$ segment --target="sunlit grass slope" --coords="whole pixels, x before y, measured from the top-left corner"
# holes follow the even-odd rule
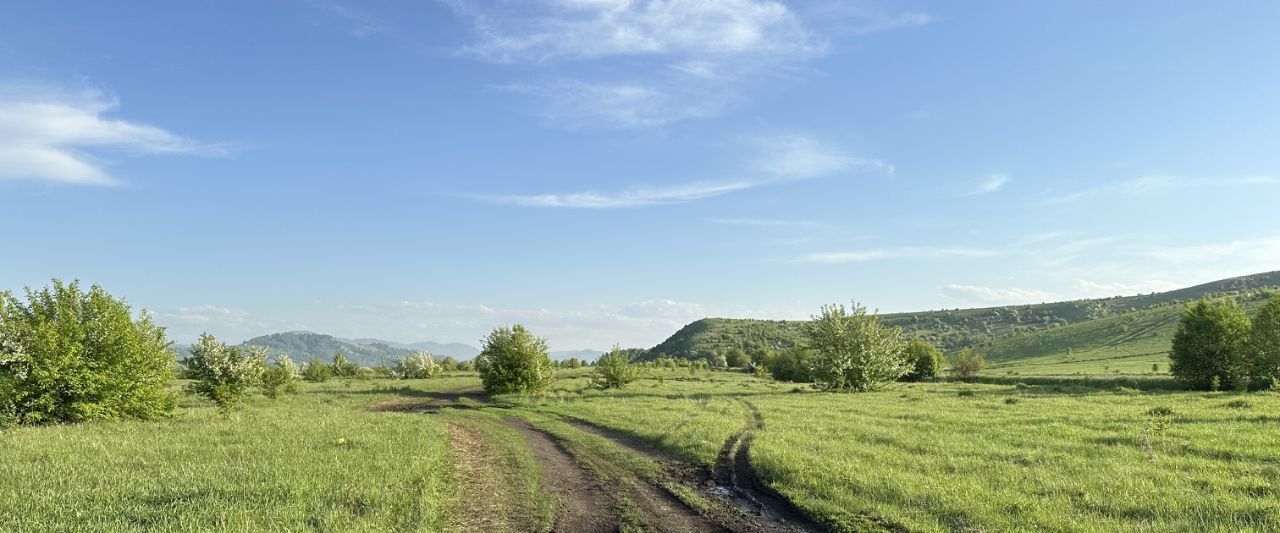
[[[401,394],[453,388],[474,382],[473,378],[411,382],[412,389],[401,389],[402,381],[333,381],[319,385],[304,384],[302,393],[275,400],[254,397],[238,417],[224,418],[210,405],[185,396],[174,418],[152,422],[117,422],[15,429],[0,438],[0,531],[122,531],[148,528],[167,531],[271,531],[294,530],[349,531],[438,531],[448,523],[452,503],[447,431],[438,420],[417,414],[367,412],[366,405]]]

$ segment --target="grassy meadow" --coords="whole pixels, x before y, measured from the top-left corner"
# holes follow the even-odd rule
[[[832,394],[741,373],[652,369],[625,389],[605,392],[588,388],[587,369],[562,371],[551,391],[537,396],[498,396],[494,407],[443,410],[438,414],[371,410],[389,401],[429,402],[435,392],[478,387],[474,375],[407,381],[343,379],[304,385],[301,392],[275,401],[255,396],[237,416],[225,417],[209,404],[185,396],[175,417],[155,422],[112,422],[13,429],[0,439],[0,531],[226,530],[231,531],[545,531],[551,526],[557,502],[538,489],[541,470],[527,444],[503,419],[518,415],[555,436],[595,474],[623,486],[662,482],[661,469],[649,461],[562,422],[582,420],[640,439],[674,458],[710,468],[725,442],[759,415],[763,421],[751,449],[751,461],[763,480],[834,531],[868,531],[884,525],[912,531],[1274,531],[1280,526],[1280,394],[1181,392],[1124,387],[1111,383],[1028,378],[1028,382],[900,384],[880,393]],[[704,505],[692,493],[685,499],[691,506]]]
[[[370,413],[364,407],[405,394],[419,394],[472,383],[470,378],[450,378],[417,382],[336,380],[321,384],[303,384],[301,393],[274,401],[257,396],[236,416],[224,418],[212,404],[185,395],[174,417],[154,422],[127,421],[17,428],[0,437],[0,527],[12,531],[120,531],[146,529],[173,531],[313,530],[318,531],[426,531],[443,529],[451,516],[454,482],[446,428],[440,419],[405,413]]]
[[[680,372],[654,371],[663,379],[645,379],[620,392],[587,391],[585,379],[563,379],[550,396],[517,400],[531,409],[589,421],[647,440],[690,461],[711,465],[722,443],[747,422],[752,407],[764,418],[764,429],[757,434],[750,457],[763,479],[834,530],[856,531],[866,527],[868,516],[914,531],[986,530],[1119,531],[1272,531],[1280,524],[1280,395],[1143,391],[1131,388],[1098,388],[1079,386],[940,383],[900,385],[888,391],[853,395],[830,394],[733,373],[703,373],[693,379]]]

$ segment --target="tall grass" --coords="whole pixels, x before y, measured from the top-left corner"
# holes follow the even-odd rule
[[[325,531],[437,531],[449,521],[450,469],[445,429],[439,422],[423,415],[367,412],[364,406],[398,394],[379,382],[341,381],[303,386],[302,393],[274,401],[255,397],[237,417],[222,417],[212,405],[186,397],[174,418],[152,422],[124,422],[21,428],[0,437],[0,529],[19,531],[129,531],[146,528],[170,531],[320,530]],[[414,389],[458,387],[456,379],[414,383]]]

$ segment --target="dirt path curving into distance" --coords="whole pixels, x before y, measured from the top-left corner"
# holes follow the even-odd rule
[[[511,417],[504,419],[507,425],[518,431],[531,446],[535,457],[542,466],[541,487],[544,492],[556,495],[560,501],[554,520],[552,531],[559,533],[603,533],[616,531],[619,520],[616,510],[616,502],[612,496],[613,492],[603,485],[591,474],[576,464],[571,456],[555,441],[546,434],[534,428],[522,419]]]

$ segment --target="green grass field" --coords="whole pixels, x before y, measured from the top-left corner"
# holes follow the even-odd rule
[[[226,530],[231,531],[536,531],[550,528],[557,504],[538,490],[541,467],[503,417],[523,416],[560,439],[598,475],[618,483],[661,482],[656,466],[560,421],[584,420],[642,440],[679,460],[711,467],[725,442],[759,414],[763,422],[750,452],[760,477],[821,523],[837,531],[860,531],[887,525],[914,531],[1275,531],[1280,525],[1280,394],[1188,393],[1048,383],[1000,384],[939,383],[902,385],[875,394],[831,394],[738,373],[655,370],[620,392],[588,390],[585,370],[563,373],[549,394],[496,398],[512,408],[447,409],[438,414],[370,411],[371,406],[390,400],[429,401],[434,392],[477,386],[472,375],[410,382],[335,380],[274,401],[257,396],[238,417],[225,418],[207,404],[186,397],[174,418],[155,422],[122,422],[14,429],[0,439],[0,531]]]
[[[693,380],[673,371],[662,380],[644,380],[623,391],[604,393],[584,389],[585,379],[561,380],[556,393],[544,398],[517,400],[535,410],[588,420],[647,440],[690,460],[710,465],[723,441],[742,427],[752,406],[762,414],[766,428],[758,434],[751,456],[763,479],[835,529],[853,531],[865,526],[868,515],[914,530],[1195,531],[1271,531],[1280,525],[1280,395],[1166,392],[1041,385],[913,384],[882,392],[853,395],[819,393],[740,374],[710,373]],[[1171,418],[1147,414],[1160,406],[1174,409]]]

